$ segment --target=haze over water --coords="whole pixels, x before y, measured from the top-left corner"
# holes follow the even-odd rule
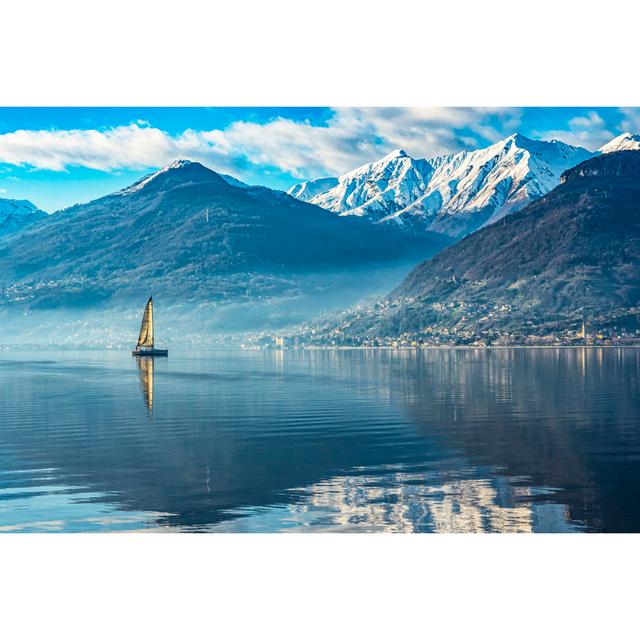
[[[393,532],[640,531],[640,440],[639,349],[390,350],[219,352],[204,355],[170,352],[169,359],[135,360],[126,352],[0,352],[0,531],[384,531]]]

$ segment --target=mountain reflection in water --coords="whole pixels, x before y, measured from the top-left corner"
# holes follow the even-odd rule
[[[500,349],[492,350],[219,352],[205,355],[179,354],[161,362],[114,353],[52,353],[39,362],[27,353],[5,352],[0,363],[0,386],[4,390],[0,412],[0,531],[56,530],[315,531],[370,531],[415,532],[640,531],[640,508],[635,497],[640,486],[639,357],[638,349]]]

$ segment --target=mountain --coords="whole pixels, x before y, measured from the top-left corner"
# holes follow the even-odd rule
[[[522,208],[531,201],[542,196],[558,184],[563,171],[592,156],[589,151],[557,141],[533,141],[517,133],[487,148],[470,152],[463,152],[438,160],[438,165],[423,195],[406,208],[396,213],[391,219],[398,218],[403,221],[424,220],[429,230],[436,230],[454,236],[462,236],[486,224],[490,224]]]
[[[423,193],[434,170],[431,164],[425,160],[415,160],[407,155],[404,150],[396,150],[378,161],[366,165],[337,178],[314,181],[295,186],[289,190],[290,194],[337,213],[367,217],[376,222],[414,201]],[[319,191],[321,181],[329,187],[323,191]]]
[[[338,178],[321,178],[314,180],[308,181],[295,185],[286,192],[293,197],[308,202],[315,196],[328,190],[331,189],[338,184]]]
[[[218,175],[229,184],[236,187],[243,188],[250,188],[250,186],[234,177],[226,174],[219,173]]]
[[[404,233],[389,233],[356,218],[344,219],[280,192],[261,187],[237,186],[197,162],[177,161],[118,192],[58,212],[42,222],[0,242],[0,282],[5,292],[0,297],[0,309],[31,312],[96,307],[140,307],[151,291],[160,306],[182,305],[186,312],[199,314],[202,332],[276,326],[368,294],[387,286],[390,277],[400,279],[417,260],[434,254],[447,240],[436,235],[408,240]]]
[[[454,237],[459,237],[522,208],[529,202],[540,197],[557,185],[563,171],[594,155],[585,149],[568,145],[559,141],[533,141],[517,133],[487,148],[417,161],[399,149],[377,162],[366,165],[337,178],[337,184],[324,191],[302,187],[313,183],[293,186],[288,193],[342,215],[357,215],[388,226],[396,225],[412,233],[420,233],[426,230],[441,232]]]
[[[20,200],[4,199],[0,198],[0,236],[17,231],[31,224],[47,217],[47,213],[39,209],[28,200]]]
[[[599,155],[565,172],[560,185],[522,210],[470,235],[415,268],[388,298],[368,311],[356,310],[342,319],[340,331],[359,340],[367,336],[397,336],[408,334],[456,343],[481,339],[495,340],[507,336],[542,336],[579,328],[584,319],[594,328],[629,326],[633,332],[639,327],[640,299],[640,151],[624,151]]]
[[[626,132],[612,140],[598,149],[599,153],[608,153],[626,150],[640,150],[640,136]]]

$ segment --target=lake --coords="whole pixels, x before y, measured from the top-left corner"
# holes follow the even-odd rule
[[[128,352],[0,352],[0,531],[377,532],[640,532],[640,350],[629,348],[218,351],[204,354],[171,351],[168,359],[133,359]]]

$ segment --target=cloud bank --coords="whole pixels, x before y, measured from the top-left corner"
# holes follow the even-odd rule
[[[430,157],[490,144],[516,131],[520,124],[523,110],[518,108],[337,108],[326,123],[277,118],[261,123],[237,121],[222,129],[200,130],[187,129],[175,136],[141,121],[127,125],[103,129],[43,130],[20,130],[0,135],[0,163],[59,172],[75,167],[83,167],[108,172],[120,170],[142,170],[160,167],[177,158],[186,158],[202,162],[214,169],[242,176],[244,169],[273,169],[301,179],[339,174],[376,159],[396,148],[402,148],[415,157]],[[539,138],[557,138],[569,143],[594,149],[617,135],[593,109],[585,115],[569,119],[566,129],[532,132]],[[637,109],[620,109],[621,125],[637,130],[640,126],[640,116]]]
[[[578,116],[570,119],[567,123],[567,128],[559,130],[548,130],[535,133],[546,139],[557,139],[574,146],[579,146],[594,150],[608,142],[618,134],[611,131],[604,119],[598,114],[596,110],[591,110],[584,116]]]
[[[105,171],[125,169],[139,170],[161,166],[178,157],[201,161],[218,170],[232,171],[240,166],[272,167],[298,178],[338,174],[375,159],[396,148],[404,148],[409,154],[422,157],[454,152],[471,145],[494,141],[511,132],[520,120],[518,109],[445,108],[336,108],[330,120],[323,124],[279,118],[263,123],[236,121],[224,129],[200,130],[189,129],[175,136],[141,122],[106,129],[40,130],[20,130],[0,135],[0,162],[15,165],[62,172],[72,167],[83,167]]]

